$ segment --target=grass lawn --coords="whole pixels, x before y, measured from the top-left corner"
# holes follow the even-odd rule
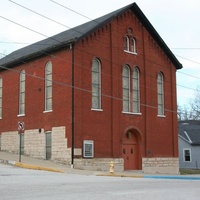
[[[200,169],[180,169],[180,173],[181,175],[194,174],[200,174]]]

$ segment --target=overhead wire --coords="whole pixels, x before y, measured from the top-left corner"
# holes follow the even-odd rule
[[[31,29],[28,30],[30,30],[35,32],[35,31]],[[40,34],[41,33],[37,32],[36,33]],[[22,27],[27,28],[25,26]],[[17,24],[19,25],[18,22]],[[42,35],[44,36],[43,33]],[[48,37],[47,35],[46,37]],[[109,62],[111,62],[110,60]],[[13,1],[12,0],[12,2],[13,2]],[[42,16],[42,15],[41,14],[41,16]],[[54,22],[55,22],[55,21],[54,20]],[[57,23],[57,22],[56,21],[56,23]],[[91,91],[90,90],[90,92],[91,92]]]
[[[46,16],[40,14],[25,7],[18,4],[16,4],[26,9],[28,9],[28,10],[38,14],[43,17],[47,18],[47,19],[51,20],[51,19],[46,17]],[[27,28],[28,27],[23,26],[23,28]],[[54,20],[52,20],[52,21],[58,23]],[[27,29],[31,30],[33,29],[29,29],[29,28]],[[41,33],[37,32],[35,33],[39,33],[39,34]],[[19,25],[18,22],[17,25]],[[12,0],[11,2],[13,2]],[[14,3],[15,3],[15,2],[14,1]],[[14,21],[14,23],[15,23],[15,22]],[[59,22],[59,24],[60,24],[60,23]],[[43,35],[43,34],[42,33],[42,35]]]

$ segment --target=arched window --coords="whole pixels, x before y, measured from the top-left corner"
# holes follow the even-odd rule
[[[25,70],[21,70],[20,72],[19,79],[20,77],[19,84],[19,115],[24,115],[25,113]]]
[[[123,67],[122,80],[123,100],[123,111],[126,112],[130,112],[130,69],[128,65],[126,65]]]
[[[50,62],[48,62],[45,67],[45,111],[51,111],[52,109],[52,63]]]
[[[140,92],[139,77],[139,71],[138,67],[134,67],[133,69],[132,80],[132,93],[133,97],[132,95],[133,100],[132,98],[133,104],[133,112],[135,113],[139,113],[140,111]]]
[[[135,38],[131,36],[132,37],[126,36],[125,35],[124,44],[124,51],[131,53],[137,54],[136,53],[136,39]]]
[[[158,107],[158,115],[164,115],[164,85],[163,74],[160,72],[157,77],[157,91]]]
[[[0,119],[2,119],[2,96],[3,90],[2,92],[3,88],[3,84],[2,77],[0,77]]]
[[[129,37],[127,36],[125,36],[124,45],[124,49],[125,51],[129,51]]]
[[[136,42],[135,38],[131,38],[130,41],[130,52],[135,53],[136,53]]]
[[[101,65],[99,60],[97,59],[93,59],[92,64],[92,108],[95,109],[101,109]]]

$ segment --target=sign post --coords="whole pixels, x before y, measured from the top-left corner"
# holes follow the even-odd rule
[[[19,140],[19,162],[21,162],[21,154],[22,154],[21,150],[21,146],[22,142],[21,139],[21,135],[24,130],[24,122],[18,122],[18,126]]]

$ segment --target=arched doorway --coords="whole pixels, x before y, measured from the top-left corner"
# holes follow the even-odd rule
[[[124,160],[124,170],[140,170],[141,168],[141,160],[140,143],[140,136],[137,130],[133,129],[129,129],[123,134],[122,145],[122,156]]]

